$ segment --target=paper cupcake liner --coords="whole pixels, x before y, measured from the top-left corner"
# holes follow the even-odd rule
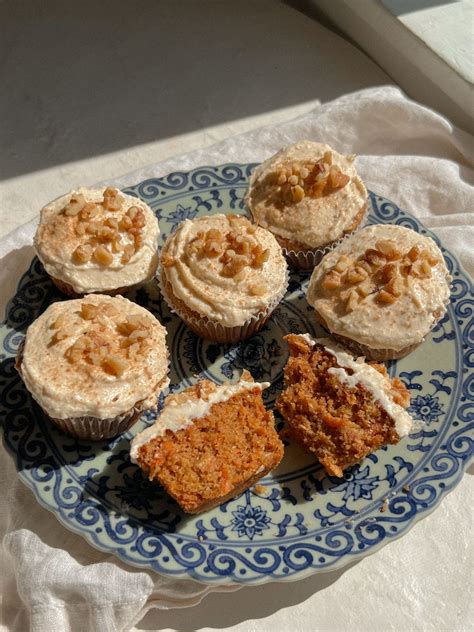
[[[280,242],[279,237],[275,235],[281,246],[283,253],[289,264],[293,269],[300,270],[311,270],[315,268],[326,254],[334,249],[355,233],[366,225],[368,214],[368,203],[366,203],[360,221],[352,231],[348,232],[338,239],[328,243],[322,247],[314,249],[303,248],[300,250],[287,248]]]
[[[51,422],[65,432],[80,439],[96,441],[112,438],[124,432],[134,425],[140,417],[148,408],[143,406],[143,400],[134,405],[130,410],[111,418],[104,419],[92,416],[87,416],[73,417],[61,419],[55,418],[50,415],[42,408],[44,414]],[[15,367],[21,377],[21,367],[25,340],[24,338],[18,349],[15,363]],[[159,384],[163,385],[161,390],[170,384],[166,373]]]
[[[126,286],[111,290],[102,290],[93,292],[87,291],[80,293],[76,292],[70,284],[61,280],[51,276],[50,278],[55,285],[62,293],[71,298],[82,298],[89,294],[101,294],[105,295],[112,296],[120,295],[133,290],[139,287],[148,281],[145,281],[142,283],[138,283],[128,286]]]
[[[407,346],[400,350],[386,349],[374,349],[370,347],[334,333],[330,335],[343,347],[347,349],[356,357],[364,356],[367,360],[379,362],[385,362],[391,360],[399,359],[404,357],[416,349],[422,341]]]
[[[143,412],[141,408],[135,407],[127,412],[114,418],[102,419],[91,416],[78,417],[61,419],[54,418],[46,414],[52,423],[58,427],[63,431],[80,439],[97,441],[112,438],[124,432],[134,425]]]
[[[161,274],[159,278],[159,285],[162,295],[172,312],[176,314],[183,322],[199,336],[205,339],[224,344],[235,343],[250,337],[261,329],[279,303],[280,303],[287,291],[289,280],[289,276],[288,269],[286,269],[285,276],[285,282],[283,288],[280,292],[267,307],[251,317],[241,325],[232,327],[226,327],[219,323],[212,321],[206,317],[185,312],[176,306],[171,295]],[[171,292],[173,291],[168,281]]]

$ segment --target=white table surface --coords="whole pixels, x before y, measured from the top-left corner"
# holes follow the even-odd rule
[[[104,180],[270,122],[284,121],[323,102],[368,86],[391,83],[381,70],[348,43],[345,60],[331,58],[333,36],[315,22],[280,3],[265,0],[230,2],[186,1],[178,12],[174,2],[107,3],[68,3],[2,2],[0,16],[4,35],[0,43],[0,70],[8,79],[8,96],[4,90],[1,98],[0,211],[0,236],[36,216],[41,205],[72,187]],[[470,512],[468,475],[431,516],[421,521],[407,535],[349,569],[321,574],[299,582],[247,588],[229,595],[214,594],[192,609],[150,612],[136,628],[142,630],[232,630],[237,632],[295,630],[464,630],[474,614],[467,592],[472,575],[472,554],[437,570],[434,560],[449,558],[450,540],[456,533],[445,528],[460,520],[458,497],[466,496],[466,512]],[[420,538],[430,544],[404,555],[411,541]],[[425,578],[419,569],[430,569]],[[399,559],[397,566],[387,560]]]

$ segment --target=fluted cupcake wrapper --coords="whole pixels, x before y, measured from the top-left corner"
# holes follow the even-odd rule
[[[150,408],[143,405],[145,400],[140,400],[129,410],[121,414],[114,417],[104,419],[88,415],[86,416],[64,418],[64,419],[55,418],[50,415],[43,409],[45,416],[55,425],[63,431],[82,440],[87,440],[98,441],[112,438],[126,431],[133,426],[144,412]],[[24,338],[18,349],[15,363],[15,367],[21,377],[21,367],[25,340]],[[170,384],[166,373],[160,382],[161,390]]]
[[[298,270],[313,270],[319,263],[326,254],[333,250],[355,233],[366,225],[368,214],[368,205],[366,205],[362,218],[357,227],[340,238],[332,242],[321,248],[300,250],[288,249],[282,245],[282,251],[291,268]]]
[[[80,293],[81,292],[76,292],[70,284],[54,277],[50,277],[52,281],[55,285],[62,293],[71,298],[81,298],[89,294],[101,294],[111,296],[121,295],[136,289],[145,284],[148,280],[128,286],[125,286],[110,290],[88,291]]]
[[[135,407],[127,412],[114,418],[102,419],[91,416],[87,416],[71,418],[59,419],[47,415],[51,422],[63,431],[80,439],[98,441],[112,438],[124,432],[134,425],[141,415],[144,410],[140,408]]]
[[[180,310],[174,303],[163,281],[162,274],[159,278],[159,285],[162,295],[172,312],[176,314],[183,322],[199,336],[205,339],[223,344],[234,343],[248,338],[260,330],[286,294],[289,281],[289,276],[288,269],[286,269],[285,282],[281,291],[265,309],[257,313],[240,325],[231,327],[226,327],[205,317],[195,317]]]

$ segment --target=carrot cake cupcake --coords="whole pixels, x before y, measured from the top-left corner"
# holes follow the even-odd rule
[[[178,314],[187,325],[203,338],[225,343],[235,342],[250,336],[261,328],[286,292],[288,281],[287,266],[279,245],[271,233],[252,224],[243,216],[218,214],[184,221],[167,240],[161,252],[160,284],[163,295],[171,309]]]
[[[83,439],[103,439],[112,437],[129,428],[145,410],[155,409],[158,395],[168,384],[168,354],[165,341],[166,330],[149,311],[122,297],[111,297],[103,295],[90,295],[81,299],[54,303],[28,328],[24,342],[17,355],[17,368],[29,392],[53,423],[66,432]]]
[[[305,449],[315,455],[328,473],[333,476],[341,477],[345,469],[384,445],[397,443],[410,432],[412,421],[405,409],[410,403],[409,392],[398,378],[390,379],[383,365],[365,363],[362,357],[356,360],[328,339],[313,339],[308,335],[286,335],[290,350],[290,357],[285,369],[285,387],[275,405],[286,420],[288,435]]]
[[[370,359],[381,361],[402,357],[414,350],[444,314],[450,297],[450,278],[441,252],[433,240],[405,227],[393,225],[375,225],[363,229],[346,240],[326,256],[313,272],[308,289],[307,300],[314,307],[317,319],[338,340],[356,355],[363,355]]]
[[[354,166],[355,156],[343,156],[325,144],[307,141],[303,141],[283,149],[256,168],[252,175],[246,197],[247,206],[255,222],[273,233],[281,245],[291,265],[300,269],[312,269],[325,253],[340,239],[357,228],[365,217],[367,206],[367,191]]]
[[[283,455],[283,446],[274,427],[273,413],[265,410],[262,398],[262,390],[268,387],[269,383],[255,383],[248,372],[244,372],[239,382],[234,384],[226,383],[219,385],[207,380],[203,380],[179,393],[168,396],[160,415],[154,424],[133,438],[131,445],[131,459],[146,473],[150,480],[161,483],[165,489],[187,513],[197,513],[205,511],[243,492],[278,465]]]
[[[64,195],[43,208],[34,241],[36,252],[46,271],[60,290],[70,296],[76,297],[91,293],[121,293],[147,281],[155,275],[158,261],[157,250],[159,231],[157,219],[149,206],[139,199],[123,193],[111,187],[94,190],[82,188]]]

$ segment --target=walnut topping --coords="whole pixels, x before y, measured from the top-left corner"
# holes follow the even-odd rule
[[[194,239],[188,244],[187,251],[189,255],[196,255],[200,257],[217,258],[223,264],[221,274],[226,277],[231,277],[238,283],[245,278],[245,267],[260,268],[268,260],[270,252],[252,238],[256,231],[256,227],[251,224],[245,217],[228,215],[231,226],[231,230],[225,233],[213,228],[205,232],[200,230]],[[163,266],[168,267],[162,259]]]
[[[328,194],[335,190],[341,189],[349,183],[350,177],[342,172],[338,167],[332,164],[332,154],[329,150],[319,160],[314,163],[307,162],[302,164],[298,162],[285,164],[274,176],[275,183],[280,188],[281,196],[284,202],[288,204],[301,202],[306,197],[318,198]]]
[[[64,214],[68,216],[74,216],[79,214],[82,210],[86,204],[86,201],[83,195],[79,194],[79,195],[72,197],[71,198],[66,206],[63,210]]]
[[[127,362],[119,356],[114,355],[107,357],[103,360],[102,367],[108,372],[115,376],[120,377],[124,373],[127,368]]]
[[[120,197],[119,192],[116,188],[111,187],[107,187],[104,191],[103,196],[103,204],[104,208],[110,211],[114,212],[120,210],[122,205],[122,201]]]
[[[108,187],[103,194],[102,202],[87,202],[82,194],[74,195],[63,210],[63,214],[70,217],[73,230],[82,243],[73,251],[72,258],[73,262],[80,265],[93,261],[103,266],[110,266],[114,260],[114,254],[122,253],[120,259],[122,263],[126,264],[143,245],[143,229],[146,224],[145,212],[138,206],[132,205],[122,216],[115,214],[123,208],[123,199],[119,191],[112,187]]]
[[[376,241],[376,248],[369,248],[355,262],[343,254],[334,265],[324,276],[321,282],[322,288],[330,293],[340,291],[340,298],[344,303],[346,313],[353,311],[358,304],[374,293],[376,302],[381,305],[390,305],[397,301],[410,286],[414,278],[429,278],[432,274],[432,266],[440,262],[428,250],[422,250],[417,246],[412,247],[406,254],[402,254],[394,242],[387,240]]]
[[[88,244],[84,244],[79,246],[74,250],[72,255],[74,262],[81,264],[87,263],[91,258],[93,253],[93,249],[91,245]]]
[[[99,367],[106,373],[119,377],[128,369],[129,362],[145,351],[150,346],[150,326],[146,318],[141,315],[132,315],[119,322],[120,313],[114,306],[104,302],[99,304],[85,303],[81,305],[80,317],[89,322],[88,329],[66,350],[65,357],[72,363],[84,362],[89,365]],[[61,327],[70,319],[63,314],[52,326],[57,329],[53,341],[54,343],[70,335],[70,324],[64,329],[59,329],[55,326]]]
[[[97,316],[98,310],[98,306],[91,303],[83,303],[81,306],[81,317],[86,320],[92,320]]]
[[[100,245],[95,248],[93,253],[93,257],[94,261],[100,264],[100,265],[107,266],[111,264],[113,260],[113,255],[108,249],[101,245]]]

